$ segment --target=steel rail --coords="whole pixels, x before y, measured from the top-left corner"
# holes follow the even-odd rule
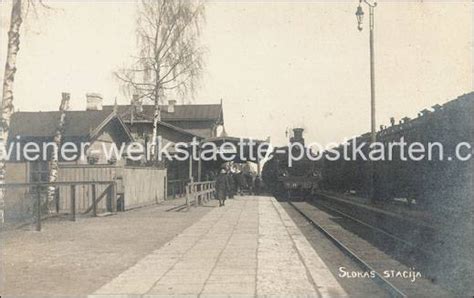
[[[292,207],[318,230],[324,235],[334,244],[346,255],[352,259],[355,263],[365,271],[374,272],[375,276],[374,279],[377,284],[384,289],[389,293],[391,297],[407,297],[407,295],[397,288],[374,269],[362,259],[354,252],[346,246],[330,233],[320,225],[314,221],[301,210],[290,201],[288,202]]]
[[[406,240],[401,238],[386,231],[382,229],[362,221],[348,214],[336,209],[332,207],[327,206],[327,204],[319,202],[318,202],[322,207],[327,209],[342,216],[351,220],[363,226],[367,227],[395,240],[402,243],[406,246],[417,250],[427,255],[429,255],[433,256],[433,253],[429,251],[420,248]]]
[[[404,245],[425,255],[435,259],[438,257],[433,251],[420,248],[418,245],[412,243],[391,233],[387,231],[365,222],[358,219],[348,214],[333,207],[329,207],[328,204],[324,203],[320,201],[315,202],[314,203],[318,204],[323,208],[327,209],[332,212],[336,213],[341,216],[353,221],[360,225],[364,226],[388,237],[403,244]]]

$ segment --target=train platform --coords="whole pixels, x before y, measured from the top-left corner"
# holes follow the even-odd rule
[[[261,296],[272,295],[285,296],[289,295],[327,297],[342,297],[347,295],[325,264],[286,212],[273,197],[242,196],[226,201],[225,207],[215,207],[194,224],[186,229],[166,244],[156,249],[97,290],[91,297],[104,297],[108,295],[142,295],[151,297],[156,295],[201,296]]]

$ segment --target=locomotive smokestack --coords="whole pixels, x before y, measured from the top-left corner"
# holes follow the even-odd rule
[[[390,119],[391,126],[394,126],[395,124],[395,119],[396,118],[392,117]]]
[[[302,128],[294,128],[293,131],[293,137],[289,139],[291,143],[301,143],[303,146],[305,142],[304,143],[303,133],[304,129]]]

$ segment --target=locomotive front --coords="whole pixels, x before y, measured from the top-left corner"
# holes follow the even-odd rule
[[[318,187],[321,175],[316,162],[308,158],[307,154],[308,148],[305,147],[302,128],[295,128],[293,131],[293,137],[290,138],[290,146],[275,148],[272,158],[264,165],[262,176],[266,184],[275,196],[292,198],[299,197],[304,197],[311,194]],[[303,156],[301,159],[293,160],[290,167],[288,155],[291,153],[293,157]],[[297,146],[293,144],[298,143],[300,144]],[[301,152],[302,149],[306,152]]]

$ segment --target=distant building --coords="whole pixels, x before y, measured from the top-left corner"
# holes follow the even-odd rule
[[[158,124],[158,134],[161,138],[163,147],[170,142],[174,143],[181,142],[190,142],[194,139],[200,141],[218,136],[219,127],[224,131],[224,120],[222,104],[185,104],[181,105],[177,104],[175,100],[169,100],[167,105],[160,105],[161,116],[161,120]],[[102,110],[109,111],[116,111],[126,124],[135,140],[140,142],[145,145],[152,140],[155,105],[142,104],[140,100],[132,100],[130,105],[104,105]],[[169,181],[186,180],[189,178],[189,162],[172,161],[166,164]],[[194,177],[198,177],[198,163],[194,161],[192,173]]]
[[[218,128],[224,125],[224,121],[222,104],[189,104],[177,105],[175,100],[170,100],[167,105],[160,105],[161,115],[161,121],[168,124],[168,128],[175,127],[188,132],[198,137],[203,138],[216,137]],[[151,136],[153,125],[153,121],[155,109],[154,105],[144,105],[137,101],[129,105],[104,105],[102,109],[112,111],[116,109],[118,114],[122,117],[123,121],[128,125],[133,135],[139,137],[143,137],[147,135]]]
[[[67,162],[80,163],[91,163],[100,164],[110,163],[102,153],[104,149],[109,150],[111,145],[114,143],[118,146],[132,142],[133,138],[128,128],[116,113],[107,111],[66,111],[65,124],[62,134],[62,143],[74,143],[79,150],[82,143],[90,143],[86,153],[90,160],[81,160],[79,156]],[[56,133],[59,122],[60,114],[59,110],[50,112],[17,112],[13,114],[10,125],[9,140],[8,144],[16,143],[22,149],[27,142],[33,142],[38,144],[41,151],[40,155],[43,156],[43,148],[42,144],[54,141],[54,137]],[[19,162],[25,159],[22,153],[18,158],[14,153],[9,160]],[[51,152],[46,152],[46,156],[50,156]]]
[[[78,148],[84,143],[90,143],[85,158],[76,158],[68,161],[58,158],[61,165],[82,164],[104,165],[116,163],[116,160],[109,160],[104,152],[105,148],[109,153],[112,143],[118,147],[131,142],[139,142],[146,146],[152,140],[154,105],[141,105],[137,100],[129,105],[103,105],[102,95],[95,93],[88,93],[86,97],[87,107],[85,111],[67,111],[65,115],[65,122],[62,134],[62,143],[73,142]],[[224,121],[223,117],[222,104],[192,105],[179,105],[174,101],[169,101],[168,105],[161,105],[161,120],[158,124],[158,134],[161,138],[161,145],[165,146],[169,143],[184,142],[188,143],[195,139],[199,141],[215,137],[219,127],[223,127]],[[44,143],[52,143],[60,123],[61,111],[49,111],[47,112],[17,112],[13,114],[11,120],[8,145],[13,144],[22,150],[27,142],[37,143],[42,150]],[[48,181],[51,153],[49,147],[45,155],[49,158],[43,159],[43,149],[40,153],[40,161],[30,162],[22,157],[11,156],[7,165],[7,182],[29,182]],[[167,168],[168,180],[174,180],[187,181],[189,177],[189,162],[170,161],[161,163]],[[142,166],[153,165],[153,162],[143,159],[139,161],[122,160],[120,165]],[[194,176],[198,178],[198,163],[194,162],[192,171]]]
[[[22,183],[49,182],[51,159],[54,148],[47,144],[54,144],[54,138],[58,129],[61,112],[57,111],[51,112],[17,112],[12,115],[10,124],[9,139],[5,149],[11,154],[6,165],[6,183]],[[134,141],[128,128],[117,114],[113,112],[95,110],[97,111],[66,111],[65,116],[65,121],[62,133],[62,144],[70,143],[76,146],[76,152],[69,152],[63,159],[61,154],[58,154],[60,166],[79,166],[84,165],[92,167],[116,163],[116,159],[108,160],[103,152],[110,149],[114,143],[117,147]],[[23,188],[11,188],[7,190],[8,195],[5,197],[6,217],[11,218],[21,217],[31,213],[32,191],[28,186]],[[30,151],[27,157],[25,151],[27,144],[31,150],[33,144],[37,146],[34,152]],[[81,146],[86,143],[90,144],[85,149],[85,154],[81,157]],[[109,180],[104,177],[99,176],[93,179],[102,180]]]

